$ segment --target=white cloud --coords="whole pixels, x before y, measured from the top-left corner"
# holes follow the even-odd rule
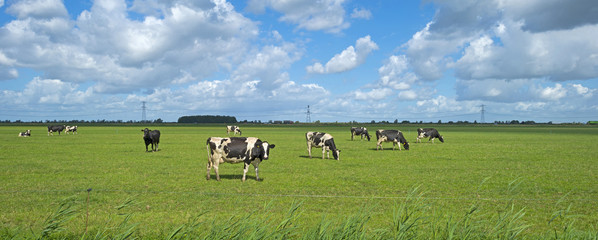
[[[424,79],[434,80],[441,78],[446,70],[454,69],[457,77],[461,79],[516,79],[545,77],[558,81],[598,78],[598,69],[592,66],[598,65],[598,46],[594,44],[598,34],[598,17],[589,10],[598,6],[596,1],[578,0],[574,3],[555,1],[483,1],[479,2],[447,1],[436,1],[439,7],[434,20],[409,40],[404,46],[416,74]]]
[[[352,13],[351,14],[351,18],[360,19],[366,19],[366,20],[371,18],[372,14],[369,10],[361,8],[361,9],[354,8]]]
[[[402,55],[398,56],[394,55],[389,57],[386,63],[378,69],[378,71],[380,78],[380,85],[390,87],[397,90],[405,90],[411,88],[411,85],[415,83],[418,78],[413,73],[408,71],[410,67],[406,56]]]
[[[316,63],[310,66],[306,67],[307,72],[312,73],[335,73],[348,71],[353,69],[364,63],[367,57],[373,50],[377,50],[378,48],[377,44],[371,40],[370,35],[357,39],[355,47],[351,46],[348,47],[340,53],[331,58],[324,66],[320,63]]]
[[[378,89],[373,89],[368,92],[363,92],[360,90],[353,91],[353,92],[349,94],[355,99],[358,100],[380,100],[384,99],[392,94],[392,90],[388,88],[382,88]]]
[[[557,101],[562,98],[567,96],[567,90],[562,87],[562,85],[557,83],[554,87],[548,87],[541,89],[539,89],[538,94],[540,98],[545,100],[552,101]]]
[[[29,17],[34,18],[44,18],[48,19],[57,17],[60,18],[68,17],[68,13],[61,0],[24,0],[22,1],[16,2],[9,7],[8,6],[7,12],[15,16],[20,19],[24,19]],[[4,4],[2,3],[0,7]]]
[[[444,95],[440,95],[435,98],[424,100],[417,101],[416,104],[418,111],[427,113],[450,112],[454,112],[463,110],[463,104],[458,102],[454,99],[445,97]]]
[[[349,27],[349,23],[345,21],[345,11],[342,5],[346,0],[314,0],[292,1],[262,0],[250,0],[247,5],[247,9],[255,13],[260,13],[264,12],[265,8],[269,7],[283,14],[279,20],[285,22],[289,22],[293,24],[297,24],[298,28],[313,31],[323,31],[335,33],[339,32]]]

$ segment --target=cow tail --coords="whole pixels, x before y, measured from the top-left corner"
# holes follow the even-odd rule
[[[208,158],[208,162],[212,162],[210,161],[212,156],[210,146],[210,139],[212,138],[208,138],[206,144]]]

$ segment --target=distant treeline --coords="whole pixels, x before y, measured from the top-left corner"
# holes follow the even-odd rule
[[[237,123],[237,121],[235,117],[231,116],[209,115],[199,115],[195,116],[183,116],[179,118],[177,122],[180,123]]]

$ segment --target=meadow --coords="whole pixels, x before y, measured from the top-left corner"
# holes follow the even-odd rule
[[[350,140],[350,124],[240,125],[244,136],[254,136],[276,145],[269,159],[260,164],[260,181],[255,181],[255,173],[251,165],[246,182],[241,182],[243,164],[220,164],[221,182],[215,181],[215,172],[211,172],[212,180],[206,181],[206,138],[213,136],[226,137],[226,127],[218,125],[79,126],[78,134],[47,136],[46,126],[0,126],[0,237],[7,238],[178,238],[196,236],[232,239],[265,238],[328,238],[323,233],[330,232],[334,238],[343,238],[340,232],[351,233],[352,238],[427,238],[546,238],[598,238],[598,127],[585,125],[421,125],[437,128],[446,141],[415,143],[417,124],[353,125],[368,127],[373,140]],[[311,160],[307,155],[305,136],[306,131],[322,131],[332,134],[341,153],[339,161],[321,158],[321,149],[313,149]],[[392,151],[392,143],[383,143],[384,151],[376,151],[375,129],[400,129],[410,143],[410,150]],[[146,127],[162,131],[158,152],[145,152],[141,129]],[[31,128],[32,137],[17,137],[18,133]],[[236,235],[221,235],[231,231],[236,228]]]

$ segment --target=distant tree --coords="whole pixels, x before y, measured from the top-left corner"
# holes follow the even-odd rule
[[[437,123],[439,124],[442,124],[442,121],[440,120],[439,119]]]
[[[395,119],[394,122],[394,124],[397,124],[398,123],[398,119]]]

